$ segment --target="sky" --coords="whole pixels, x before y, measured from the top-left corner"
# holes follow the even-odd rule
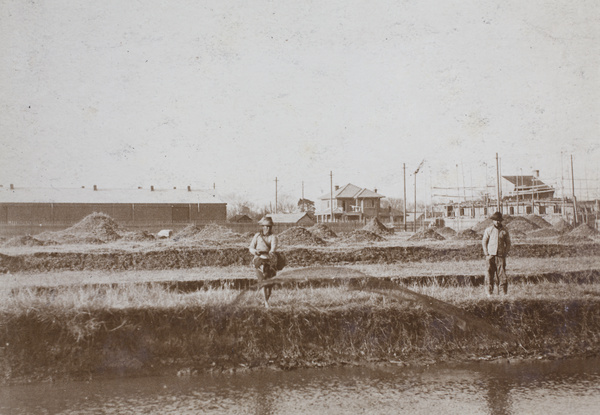
[[[76,187],[97,185],[104,188],[173,187],[215,188],[225,198],[246,200],[262,205],[284,200],[317,199],[333,185],[353,184],[373,189],[386,196],[402,198],[406,178],[407,201],[413,201],[415,180],[418,200],[437,201],[474,197],[487,186],[494,193],[497,153],[502,175],[528,175],[539,169],[540,179],[571,196],[570,161],[572,156],[577,199],[600,198],[600,3],[595,0],[418,0],[342,1],[208,0],[136,1],[106,0],[101,2],[1,0],[0,9],[0,184],[27,187]],[[425,160],[415,179],[413,172]]]

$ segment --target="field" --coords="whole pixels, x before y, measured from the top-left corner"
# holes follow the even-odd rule
[[[275,277],[271,309],[265,309],[260,301],[247,247],[252,234],[238,235],[219,225],[186,228],[165,241],[143,232],[132,234],[120,229],[110,218],[97,214],[62,232],[5,240],[0,248],[0,373],[4,382],[166,373],[185,375],[206,371],[235,371],[269,367],[278,369],[364,363],[415,364],[454,360],[556,358],[598,354],[600,347],[600,246],[597,231],[589,227],[569,228],[563,223],[551,224],[538,217],[514,218],[507,223],[515,245],[508,260],[509,296],[486,297],[483,288],[483,261],[479,239],[484,223],[458,235],[447,229],[428,230],[417,233],[395,233],[374,221],[361,230],[337,236],[323,224],[309,229],[293,227],[279,235],[289,265]]]

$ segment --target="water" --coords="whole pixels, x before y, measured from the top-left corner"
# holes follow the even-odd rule
[[[499,414],[600,414],[600,358],[593,359],[526,363],[487,363],[409,368],[397,366],[373,367],[351,367],[297,370],[288,372],[263,371],[240,374],[205,375],[193,377],[158,377],[45,384],[19,385],[0,387],[0,414],[199,414],[304,414],[308,413],[329,414]]]

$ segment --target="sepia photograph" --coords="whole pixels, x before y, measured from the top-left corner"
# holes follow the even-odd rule
[[[294,2],[267,0],[78,1],[0,0],[0,414],[490,414],[597,414],[600,403],[600,5],[596,0],[333,0]]]

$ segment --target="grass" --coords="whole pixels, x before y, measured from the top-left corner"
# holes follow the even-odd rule
[[[0,313],[17,315],[32,312],[54,314],[64,314],[83,313],[100,310],[133,309],[184,309],[190,307],[262,307],[261,296],[255,291],[249,291],[240,295],[240,291],[228,289],[211,289],[189,293],[182,293],[169,290],[160,285],[123,285],[112,288],[75,286],[62,288],[58,291],[48,291],[40,292],[32,288],[24,288],[15,292],[4,290],[0,291]],[[424,286],[415,285],[407,288],[413,291],[459,306],[476,302],[537,300],[542,301],[600,299],[600,284],[583,285],[543,282],[535,284],[509,285],[509,296],[495,296],[490,299],[486,296],[483,287],[456,287]],[[361,306],[378,307],[391,304],[400,305],[404,303],[391,296],[382,295],[370,292],[352,291],[342,287],[290,289],[274,288],[271,305],[280,310],[320,309],[324,310],[338,308]]]
[[[255,278],[253,270],[248,266],[229,266],[225,267],[208,266],[199,268],[158,270],[106,271],[101,270],[69,271],[25,272],[14,274],[0,274],[0,286],[5,289],[39,286],[44,287],[89,284],[136,283],[167,281],[185,281],[245,278]],[[346,269],[360,272],[373,277],[402,277],[448,275],[484,275],[484,260],[471,261],[416,262],[399,264],[350,264],[336,267],[342,272]],[[600,269],[600,257],[579,257],[575,258],[509,258],[507,265],[509,275],[521,274],[528,275],[544,272],[568,272]],[[323,272],[321,267],[294,268],[290,266],[284,272],[292,272],[302,269],[314,277],[329,278],[327,271]]]

